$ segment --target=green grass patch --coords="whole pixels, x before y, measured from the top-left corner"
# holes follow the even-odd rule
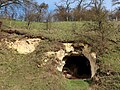
[[[113,71],[118,72],[120,71],[120,48],[115,48],[113,49],[103,56],[102,61],[102,65],[103,69],[109,70]]]
[[[66,88],[68,88],[65,90],[88,90],[89,84],[86,82],[82,80],[66,80],[67,84]]]

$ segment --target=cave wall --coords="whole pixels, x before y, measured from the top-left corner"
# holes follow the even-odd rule
[[[89,61],[84,55],[80,55],[72,54],[73,55],[66,56],[62,59],[65,61],[65,65],[63,67],[62,71],[66,78],[71,78],[84,79],[91,78],[91,66]],[[72,75],[70,76],[72,77],[67,77],[68,74]]]

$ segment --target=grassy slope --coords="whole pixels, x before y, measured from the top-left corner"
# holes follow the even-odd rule
[[[52,64],[48,64],[48,65],[42,68],[40,67],[38,68],[37,66],[39,61],[39,64],[41,61],[42,53],[47,50],[49,50],[42,46],[46,46],[46,43],[45,43],[37,48],[39,48],[39,49],[31,54],[25,55],[20,55],[15,51],[9,49],[3,48],[1,46],[0,51],[0,90],[87,90],[88,86],[89,86],[87,82],[75,80],[68,80],[62,77],[62,76],[59,72],[55,71],[54,72],[54,67],[52,67]],[[49,43],[48,45],[50,45]],[[42,47],[44,48],[41,48]]]
[[[55,72],[51,73],[51,70],[48,68],[38,68],[36,62],[36,61],[40,61],[42,56],[42,53],[51,48],[47,48],[46,50],[46,47],[53,45],[53,44],[46,42],[39,46],[38,49],[36,51],[29,55],[20,55],[15,51],[9,50],[0,46],[0,90],[87,90],[87,89],[89,85],[87,82],[80,80],[82,81],[76,80],[67,80],[62,77],[58,72]],[[46,37],[48,37],[52,40],[58,40],[62,41],[77,40],[81,39],[81,36],[77,37],[73,34],[73,30],[76,30],[76,32],[81,32],[83,29],[82,25],[83,26],[85,22],[60,22],[52,23],[51,26],[51,30],[46,30],[46,24],[44,23],[32,23],[29,30],[26,29],[26,22],[16,21],[4,21],[4,25],[11,26],[12,26],[11,29],[16,29],[21,31],[22,32],[26,32],[32,35],[38,35],[40,34]],[[104,70],[105,72],[108,68],[110,70],[119,72],[120,68],[120,46],[119,48],[120,43],[119,43],[115,45],[111,44],[111,49],[107,55],[106,53],[102,59],[102,67]],[[101,79],[103,80],[102,84],[98,87],[97,88],[96,86],[97,90],[107,90],[107,88],[113,90],[119,90],[120,77],[117,77],[118,82],[117,80],[116,82],[116,77],[112,76],[114,77],[109,78],[105,78]],[[4,26],[2,27],[7,29],[9,27]],[[119,33],[116,37],[119,39]],[[10,38],[18,36],[16,35],[12,36]],[[111,84],[112,82],[112,86]]]
[[[62,41],[67,41],[80,40],[82,37],[83,36],[77,37],[74,35],[74,31],[77,32],[79,32],[80,34],[81,30],[83,30],[83,24],[84,26],[85,22],[54,22],[50,23],[51,28],[49,29],[51,30],[47,30],[46,27],[47,27],[46,25],[48,24],[44,23],[38,23],[34,22],[30,24],[30,27],[29,29],[30,30],[26,29],[27,25],[27,23],[25,22],[9,20],[8,22],[8,20],[4,20],[3,23],[3,28],[6,29],[10,29],[17,30],[21,32],[25,32],[25,33],[27,32],[28,34],[36,36],[36,35],[40,35],[44,37],[50,38],[51,40]]]

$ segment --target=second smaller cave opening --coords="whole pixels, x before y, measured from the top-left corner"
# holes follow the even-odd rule
[[[65,61],[65,65],[64,65],[62,70],[63,76],[64,74],[66,78],[71,79],[87,79],[91,78],[91,68],[90,61],[83,55],[69,55],[71,56],[66,56],[62,59]]]

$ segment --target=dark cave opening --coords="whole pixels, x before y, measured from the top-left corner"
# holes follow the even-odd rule
[[[83,55],[69,55],[71,56],[66,56],[62,59],[65,60],[65,65],[63,67],[62,71],[66,78],[71,79],[87,79],[91,78],[91,68],[90,61]]]

